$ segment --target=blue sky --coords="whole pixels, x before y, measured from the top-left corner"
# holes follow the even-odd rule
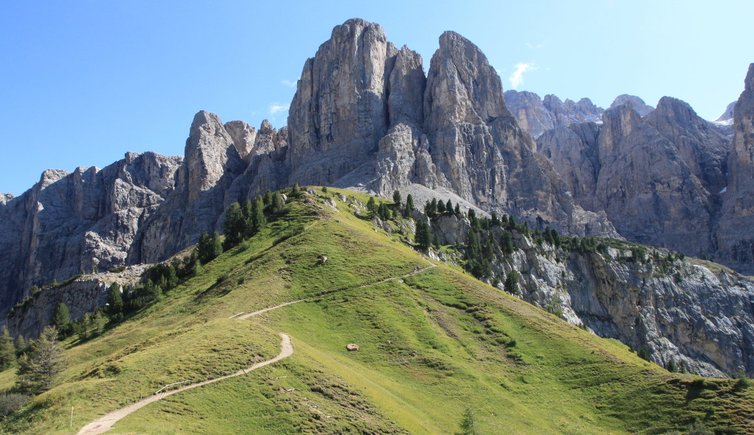
[[[126,151],[150,151],[181,156],[193,114],[202,108],[217,113],[224,122],[239,118],[257,126],[266,117],[277,127],[285,124],[288,106],[304,61],[329,37],[332,27],[354,16],[380,23],[396,46],[406,45],[421,53],[427,66],[442,30],[456,30],[477,44],[501,74],[505,89],[516,88],[573,99],[586,96],[605,107],[620,93],[637,94],[653,106],[663,94],[687,100],[702,116],[713,120],[741,93],[748,64],[754,61],[751,24],[754,2],[748,1],[470,1],[340,1],[262,2],[236,1],[36,1],[5,2],[0,18],[0,114],[4,127],[0,139],[0,191],[18,195],[31,186],[46,167],[72,170],[78,166],[104,166],[122,157]]]

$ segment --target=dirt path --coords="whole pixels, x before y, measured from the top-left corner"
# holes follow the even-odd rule
[[[438,267],[434,264],[430,263],[430,265],[421,269],[417,269],[407,274],[397,277],[387,278],[376,282],[365,284],[359,286],[327,291],[320,293],[315,296],[287,302],[274,306],[251,312],[241,312],[229,317],[231,319],[235,319],[244,320],[276,309],[310,300],[342,291],[353,290],[359,289],[381,284],[386,282],[403,279],[417,274],[433,268]]]
[[[293,348],[291,340],[288,335],[281,333],[281,340],[280,353],[272,359],[257,363],[247,368],[239,370],[231,374],[208,380],[192,384],[170,391],[153,395],[120,409],[105,415],[83,427],[78,433],[80,435],[91,435],[103,433],[111,429],[114,424],[125,417],[151,403],[158,401],[175,394],[199,387],[246,374],[251,371],[261,368],[279,361],[293,355]]]
[[[79,431],[77,435],[92,435],[105,433],[110,430],[115,423],[136,411],[152,403],[173,395],[195,388],[210,384],[241,375],[287,358],[293,354],[293,348],[290,336],[280,332],[281,340],[281,349],[279,354],[272,359],[255,364],[247,368],[239,370],[231,374],[181,387],[177,389],[153,395],[127,406],[107,414],[88,424]],[[431,263],[427,267],[415,270],[399,277],[386,278],[380,281],[351,288],[330,291],[317,295],[319,297],[341,291],[359,289],[409,277],[436,267],[436,265]],[[244,320],[279,308],[313,299],[306,298],[288,302],[249,313],[239,313],[229,317],[240,320]]]

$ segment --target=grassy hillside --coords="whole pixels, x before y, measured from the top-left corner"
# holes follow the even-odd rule
[[[618,342],[602,339],[476,280],[459,269],[432,262],[353,213],[349,204],[340,200],[338,193],[367,202],[360,194],[332,189],[289,202],[285,216],[266,227],[261,233],[206,265],[203,273],[170,292],[162,300],[99,337],[79,346],[66,341],[68,366],[55,386],[0,425],[5,432],[73,433],[99,416],[135,401],[172,382],[207,380],[277,355],[282,331],[291,336],[295,352],[291,357],[248,374],[171,396],[137,411],[116,424],[111,433],[290,433],[294,432],[451,433],[458,431],[466,409],[471,409],[479,433],[609,433],[686,431],[695,421],[718,431],[745,432],[754,420],[754,387],[739,392],[733,380],[715,380],[671,373],[638,357]],[[297,300],[303,300],[243,321],[231,316]],[[14,379],[12,371],[0,372],[0,388],[10,388]],[[349,342],[361,346],[356,353],[344,349]],[[323,254],[329,259],[323,264],[317,259]]]

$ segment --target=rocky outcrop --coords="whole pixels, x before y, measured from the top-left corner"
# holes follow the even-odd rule
[[[95,274],[83,275],[62,284],[52,287],[44,288],[26,298],[12,309],[8,315],[5,324],[12,336],[22,335],[27,338],[36,338],[41,332],[44,327],[53,323],[53,316],[59,304],[63,303],[68,307],[71,321],[78,321],[87,313],[92,313],[106,304],[108,292],[111,285],[117,284],[122,292],[138,283],[148,265],[139,265],[124,268],[117,272],[103,272]]]
[[[129,247],[135,238],[141,219],[153,211],[173,190],[174,176],[181,159],[149,153],[140,154],[128,153],[124,159],[101,170],[94,168],[79,168],[69,174],[63,171],[50,170],[43,173],[39,182],[30,190],[0,207],[0,268],[0,311],[5,313],[9,307],[29,293],[32,286],[39,286],[56,280],[61,281],[79,273],[106,269],[126,263]]]
[[[554,95],[546,95],[543,100],[535,93],[524,91],[509,90],[504,93],[505,102],[521,128],[527,131],[532,137],[537,138],[546,131],[559,127],[567,127],[575,123],[593,122],[600,123],[604,109],[596,106],[587,98],[583,98],[577,102],[568,99],[564,102]]]
[[[388,130],[387,95],[388,78],[395,61],[396,48],[388,42],[382,29],[379,25],[356,19],[335,27],[329,40],[322,44],[314,57],[306,61],[296,92],[290,107],[288,123],[291,145],[286,160],[290,173],[289,180],[309,184],[332,184],[367,161],[377,149],[377,144]]]
[[[579,205],[595,212],[604,211],[622,236],[642,243],[670,247],[690,255],[708,256],[715,252],[714,228],[719,210],[719,193],[726,185],[727,161],[727,139],[715,126],[699,117],[687,103],[666,96],[658,102],[658,107],[642,118],[629,104],[618,105],[604,113],[602,126],[590,123],[551,130],[542,135],[538,142],[538,149],[550,158]]]
[[[576,239],[556,245],[518,231],[497,226],[492,228],[490,237],[495,238],[490,249],[493,257],[491,275],[487,280],[502,290],[507,276],[515,270],[520,276],[519,285],[512,289],[516,295],[577,325],[582,325],[600,336],[618,339],[643,356],[663,366],[707,376],[735,376],[741,371],[754,375],[754,282],[736,273],[716,265],[687,259],[663,249],[651,249],[616,240],[600,240],[592,247],[585,247]],[[432,229],[442,242],[463,245],[469,233],[469,220],[453,216],[443,216],[432,220]],[[502,253],[500,241],[504,232],[510,234],[514,249],[510,254]]]
[[[754,234],[750,231],[754,224],[754,64],[750,64],[745,81],[745,88],[735,105],[734,114],[734,122],[735,132],[728,160],[728,184],[723,195],[723,212],[720,220],[717,237],[720,252],[719,259],[743,270],[754,272]]]
[[[731,126],[734,122],[734,109],[737,102],[735,101],[729,104],[726,108],[724,112],[713,122],[716,124],[726,126]]]
[[[615,98],[613,102],[610,107],[611,109],[616,108],[623,105],[627,105],[636,112],[639,116],[643,117],[650,113],[654,108],[646,104],[640,97],[632,95],[626,94],[622,94]]]
[[[226,206],[226,196],[235,178],[242,174],[247,165],[242,159],[230,135],[216,115],[201,110],[194,118],[185,147],[185,156],[177,172],[175,189],[158,209],[143,220],[134,243],[130,247],[128,262],[132,264],[141,263],[151,263],[161,261],[197,241],[202,232],[221,231],[221,218]],[[261,130],[256,137],[263,135]]]
[[[263,154],[269,151],[265,149],[253,148],[256,141],[257,132],[255,128],[250,126],[245,121],[231,121],[224,125],[226,132],[230,135],[231,139],[234,144],[239,155],[242,159],[246,160],[250,159],[253,155]]]
[[[305,63],[290,110],[288,146],[266,165],[247,170],[242,185],[278,187],[294,184],[325,184],[369,190],[385,195],[412,184],[420,184],[435,189],[448,189],[487,210],[500,210],[534,221],[538,218],[562,229],[581,234],[587,231],[612,232],[612,226],[602,217],[579,209],[561,187],[548,161],[535,153],[532,139],[519,128],[503,101],[501,81],[481,51],[468,40],[453,32],[443,33],[425,78],[420,56],[406,47],[397,50],[387,39],[381,27],[355,18],[334,29],[330,40],[321,45],[315,56]]]

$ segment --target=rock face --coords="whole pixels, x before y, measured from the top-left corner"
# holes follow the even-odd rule
[[[524,91],[509,90],[504,93],[505,102],[521,128],[527,131],[532,137],[537,138],[546,131],[558,127],[567,127],[576,123],[593,122],[600,123],[604,109],[596,106],[587,98],[583,98],[577,102],[568,99],[564,102],[554,95],[546,95],[543,100],[535,93]]]
[[[296,146],[290,148],[286,161],[291,171],[290,180],[314,184],[331,184],[361,165],[376,151],[378,142],[388,130],[387,96],[388,76],[395,62],[396,48],[388,43],[381,26],[361,20],[350,20],[332,30],[331,39],[321,45],[315,57],[306,61],[289,114],[290,141]]]
[[[511,271],[518,271],[520,278],[516,294],[525,300],[560,316],[571,323],[584,326],[601,336],[618,339],[657,364],[708,376],[735,376],[741,370],[751,376],[754,372],[754,282],[731,271],[675,256],[665,249],[645,249],[628,243],[612,241],[613,247],[604,246],[592,251],[569,247],[556,247],[549,243],[536,243],[528,236],[515,230],[510,233],[515,247],[511,254],[504,254],[497,243],[493,246],[492,283],[502,283]],[[445,243],[462,243],[469,231],[469,221],[451,216],[444,216],[432,221],[433,232]],[[492,229],[498,240],[505,230],[500,226]]]
[[[230,189],[233,180],[243,172],[246,166],[234,144],[233,139],[216,115],[201,110],[194,118],[185,147],[185,157],[176,174],[175,189],[161,206],[145,219],[129,252],[129,263],[153,263],[164,259],[197,241],[202,232],[220,231],[222,222],[219,217],[224,213],[226,203],[226,194]],[[247,145],[243,143],[242,148],[247,149]]]
[[[603,210],[622,236],[643,243],[670,247],[690,255],[709,256],[716,250],[714,230],[720,206],[719,194],[726,184],[728,140],[713,124],[700,118],[687,103],[664,96],[657,108],[642,118],[629,104],[618,105],[604,113],[602,126],[590,123],[554,129],[543,134],[538,141],[539,150],[550,158],[576,200],[582,207],[596,212]]]
[[[105,306],[109,289],[112,284],[117,284],[122,291],[136,284],[146,269],[147,265],[139,265],[124,268],[121,272],[107,272],[85,275],[54,288],[46,288],[30,296],[11,310],[5,323],[13,337],[21,335],[27,338],[36,338],[45,326],[53,323],[53,316],[58,305],[63,302],[69,309],[71,321],[78,321],[87,313],[91,313]]]
[[[737,102],[735,101],[729,104],[724,112],[714,122],[719,125],[729,126],[733,125],[734,119],[734,109]]]
[[[454,32],[443,33],[425,78],[420,55],[404,47],[398,51],[386,38],[380,26],[360,20],[349,20],[334,29],[331,39],[321,45],[315,57],[306,62],[291,107],[288,126],[289,142],[283,163],[259,168],[250,175],[250,184],[276,187],[293,184],[331,184],[372,190],[383,195],[412,184],[448,189],[485,209],[505,211],[534,221],[536,217],[573,233],[614,231],[604,218],[578,209],[560,186],[549,162],[534,152],[534,142],[518,126],[504,103],[500,79],[483,54],[474,44]]]
[[[622,94],[617,97],[613,102],[610,107],[612,109],[623,105],[627,105],[636,112],[639,116],[643,117],[650,113],[654,108],[646,104],[640,97],[626,94]]]
[[[139,154],[127,153],[124,159],[101,170],[80,168],[69,174],[62,171],[46,171],[32,189],[0,206],[0,271],[0,310],[4,313],[27,293],[32,286],[45,284],[55,280],[62,281],[77,274],[124,264],[127,260],[128,249],[135,238],[141,219],[159,206],[172,191],[175,172],[180,162],[178,158],[160,156],[152,153]]]
[[[735,106],[734,126],[735,132],[728,160],[728,184],[723,196],[723,211],[718,230],[719,256],[723,261],[744,270],[754,271],[754,235],[751,230],[754,225],[754,64],[750,64],[745,81],[745,88]]]

